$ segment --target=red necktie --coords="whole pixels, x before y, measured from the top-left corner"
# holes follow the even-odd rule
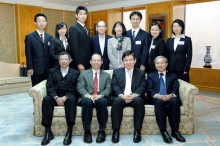
[[[98,82],[97,73],[96,71],[95,76],[93,83],[93,93],[92,94],[98,95]]]
[[[40,36],[42,40],[42,42],[44,42],[43,38],[43,34],[40,34]]]

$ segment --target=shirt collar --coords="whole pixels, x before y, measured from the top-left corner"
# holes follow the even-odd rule
[[[76,21],[83,27],[86,25],[82,23],[80,23],[82,22]]]
[[[97,71],[97,74],[99,74],[100,70],[96,71],[92,69],[94,75]]]
[[[185,34],[182,34],[180,38],[185,38]],[[173,35],[172,38],[175,38],[175,35]]]
[[[61,37],[60,36],[60,40],[63,41]],[[64,40],[67,41],[67,38]]]
[[[131,71],[129,72],[133,73],[134,68],[133,68],[129,70],[125,68],[125,69],[126,72]]]
[[[158,75],[160,75],[160,73],[163,73],[165,77],[166,74],[166,71],[162,72],[159,72],[158,70]]]
[[[99,33],[98,36],[99,38],[104,39],[105,38],[105,34],[104,33],[104,37],[101,37]]]
[[[36,28],[36,30],[40,37],[40,34],[43,34],[44,37],[44,30],[43,33],[39,32]]]
[[[132,27],[132,34],[133,32],[133,31],[137,32],[141,29],[140,28],[134,29]]]
[[[65,69],[61,67],[60,68],[61,72],[66,72],[67,73],[69,69],[69,66]]]

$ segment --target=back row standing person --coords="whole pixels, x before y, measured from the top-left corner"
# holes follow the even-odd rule
[[[28,73],[31,75],[32,86],[34,86],[46,79],[47,79],[50,67],[50,57],[49,52],[50,48],[50,41],[52,37],[52,36],[44,32],[44,30],[47,24],[47,18],[44,14],[40,13],[39,13],[34,16],[34,22],[36,26],[36,31],[26,35],[25,40],[25,51],[27,66]]]
[[[130,15],[130,20],[132,25],[132,29],[131,29],[127,32],[126,37],[129,37],[131,40],[131,49],[134,53],[135,54],[136,62],[135,67],[141,69],[141,70],[145,70],[145,66],[147,61],[148,52],[148,33],[140,28],[139,25],[142,19],[142,14],[138,11],[133,11]]]
[[[92,37],[91,40],[91,48],[92,54],[95,53],[96,53],[100,54],[103,59],[103,63],[101,67],[102,70],[109,70],[109,62],[110,62],[108,57],[108,53],[107,44],[109,38],[111,38],[111,36],[105,34],[106,30],[107,30],[107,26],[106,22],[101,20],[102,21],[99,21],[96,25],[96,29],[98,32],[98,34]]]
[[[117,68],[121,68],[123,67],[123,63],[121,59],[124,52],[128,51],[126,50],[131,50],[131,41],[129,37],[125,37],[125,36],[127,32],[125,26],[122,21],[117,21],[114,25],[112,29],[112,34],[115,36],[109,39],[108,40],[108,48],[107,46],[108,52],[108,57],[110,61],[109,65],[109,69],[112,70],[116,69]]]
[[[80,71],[82,71],[90,68],[90,59],[91,55],[90,42],[90,32],[88,28],[86,27],[85,22],[87,18],[88,9],[86,7],[82,6],[78,6],[75,11],[76,13],[77,23],[70,27],[69,32],[70,48],[72,52],[73,60],[73,64],[74,68]]]
[[[54,36],[51,40],[50,47],[50,55],[52,59],[52,63],[51,64],[53,68],[58,67],[60,66],[58,60],[59,53],[63,52],[64,51],[69,52],[67,53],[71,54],[71,51],[69,45],[67,24],[64,22],[58,22],[55,29],[55,38]]]
[[[192,58],[192,42],[190,37],[185,36],[184,32],[185,28],[185,25],[183,21],[179,19],[177,19],[173,21],[172,25],[172,29],[173,37],[167,39],[166,46],[166,56],[169,62],[168,69],[168,71],[173,73],[177,75],[179,79],[181,79],[187,82],[189,82],[189,72],[191,64]]]

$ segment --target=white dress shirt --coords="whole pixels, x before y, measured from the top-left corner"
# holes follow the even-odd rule
[[[133,29],[132,27],[132,34],[133,36],[133,31],[135,31],[135,34],[134,32],[135,36],[136,37],[140,29],[141,28]]]
[[[68,44],[67,39],[67,38],[64,40],[61,38],[60,39],[63,43],[65,49],[65,51]]]
[[[63,77],[68,73],[69,67],[68,67],[65,69],[61,67],[60,69]]]
[[[176,38],[174,34],[172,38],[174,38],[174,50],[175,52],[178,45],[181,38],[185,38],[185,35],[183,33],[180,38]]]
[[[104,54],[105,40],[105,34],[104,37],[101,37],[99,34],[99,43],[102,55]]]
[[[129,70],[128,70],[125,68],[126,81],[124,82],[126,82],[125,86],[124,95],[131,95],[132,93],[131,88],[132,82],[133,68]]]

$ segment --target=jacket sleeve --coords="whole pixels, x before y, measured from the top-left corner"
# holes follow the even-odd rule
[[[186,54],[186,61],[184,69],[184,72],[189,72],[191,64],[192,58],[192,42],[190,37],[186,37],[188,38],[188,41],[186,47],[187,51]]]
[[[32,45],[31,40],[31,39],[29,35],[26,35],[25,40],[25,51],[27,66],[27,70],[32,69],[33,69],[33,65],[32,60],[33,62],[32,57],[32,48],[31,43]]]

